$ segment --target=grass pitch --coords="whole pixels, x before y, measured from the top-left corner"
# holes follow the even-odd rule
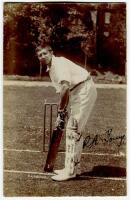
[[[59,97],[55,94],[55,90],[51,87],[29,87],[5,86],[4,91],[4,167],[5,171],[4,176],[4,195],[7,196],[105,196],[112,196],[126,195],[126,183],[125,179],[126,157],[125,158],[126,151],[126,89],[98,89],[98,98],[87,125],[86,130],[85,137],[90,137],[89,141],[84,148],[82,158],[82,176],[78,179],[60,183],[52,181],[50,176],[46,176],[45,174],[41,174],[43,171],[43,167],[47,154],[42,152],[43,146],[43,111],[45,98],[49,102],[57,102]],[[62,168],[64,161],[64,153],[59,153],[56,162],[56,168]],[[60,147],[60,151],[64,152],[65,148],[65,134]],[[48,149],[49,133],[47,129],[46,134],[46,152]],[[106,131],[111,129],[111,139],[107,137]],[[96,142],[92,142],[96,135],[98,135]],[[124,135],[125,136],[121,142],[120,137]],[[49,113],[47,119],[48,124],[49,124]],[[31,173],[36,171],[36,174]],[[53,116],[55,119],[55,112]],[[47,126],[49,130],[49,125]]]

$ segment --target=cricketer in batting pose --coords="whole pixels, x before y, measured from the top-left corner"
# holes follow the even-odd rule
[[[80,163],[81,155],[83,147],[83,142],[85,135],[85,126],[89,117],[97,97],[97,93],[95,85],[90,74],[87,70],[83,68],[69,60],[63,57],[54,57],[52,49],[49,44],[42,44],[36,48],[36,52],[40,63],[46,65],[49,72],[50,78],[52,83],[56,90],[56,92],[60,94],[60,98],[58,106],[58,113],[64,113],[69,101],[71,113],[70,111],[70,116],[67,123],[66,130],[66,143],[65,162],[65,166],[63,169],[54,171],[56,175],[52,176],[51,178],[56,181],[63,181],[71,179],[75,177],[80,174]],[[56,123],[60,123],[60,115],[58,115]]]

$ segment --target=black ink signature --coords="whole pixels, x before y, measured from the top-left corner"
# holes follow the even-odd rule
[[[97,145],[101,143],[105,144],[109,144],[116,143],[117,146],[119,147],[124,144],[125,144],[126,137],[125,134],[118,136],[114,137],[112,134],[113,130],[114,129],[110,128],[106,130],[105,133],[105,137],[101,137],[103,136],[97,134],[93,137],[89,136],[91,135],[86,136],[86,138],[84,140],[83,149],[84,147],[88,147],[90,148]]]

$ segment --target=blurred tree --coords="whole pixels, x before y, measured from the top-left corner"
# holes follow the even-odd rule
[[[34,4],[36,5],[29,3],[5,3],[4,8],[4,58],[5,72],[22,74],[25,75],[25,74],[32,75],[39,71],[39,69],[37,69],[37,64],[38,62],[36,57],[35,56],[35,47],[38,41],[38,37],[40,33],[40,29],[42,26],[42,22],[44,25],[46,21],[46,17],[44,21],[43,14],[47,9],[45,5],[43,4]]]
[[[17,3],[9,2],[4,4],[4,73],[18,74],[27,75],[38,75],[40,70],[39,62],[35,54],[35,49],[37,45],[45,40],[49,41],[53,47],[54,51],[57,55],[63,55],[69,58],[78,63],[86,66],[88,62],[89,63],[93,63],[96,57],[96,38],[97,30],[100,30],[95,28],[95,18],[93,21],[93,16],[97,18],[97,14],[92,15],[95,11],[99,10],[108,9],[114,10],[113,15],[110,26],[112,37],[109,37],[108,41],[104,38],[103,34],[98,35],[102,39],[97,42],[99,48],[104,46],[106,50],[100,51],[102,48],[98,49],[98,55],[100,54],[102,61],[107,55],[109,58],[111,48],[116,49],[118,45],[120,50],[116,51],[117,55],[115,58],[115,66],[117,60],[121,61],[122,65],[124,65],[125,59],[125,38],[124,34],[125,26],[125,9],[124,4],[100,3],[44,3],[28,3]],[[102,54],[106,51],[106,55]],[[102,20],[99,20],[101,25]],[[114,38],[114,44],[112,38]],[[112,59],[106,59],[109,61]],[[43,70],[43,76],[45,73]],[[103,41],[103,44],[100,42]]]

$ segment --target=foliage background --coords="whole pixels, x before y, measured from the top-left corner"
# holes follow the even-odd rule
[[[91,71],[95,69],[102,72],[109,70],[119,74],[125,74],[126,68],[125,69],[126,57],[126,7],[125,3],[36,3],[4,3],[4,74],[13,74],[35,76],[39,75],[39,62],[35,53],[35,49],[38,43],[45,39],[51,42],[54,52],[58,56],[64,56],[85,67]],[[106,12],[111,13],[110,18],[110,23],[104,23],[104,17]],[[43,70],[42,75],[47,75]],[[107,32],[109,36],[104,35]]]

